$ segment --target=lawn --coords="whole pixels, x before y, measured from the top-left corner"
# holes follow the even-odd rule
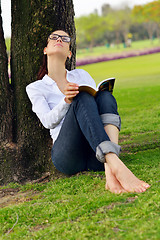
[[[116,76],[116,81],[114,94],[118,102],[119,110],[122,120],[122,129],[120,135],[120,143],[123,150],[121,154],[121,158],[130,169],[134,172],[136,176],[148,182],[152,186],[145,193],[137,194],[128,193],[116,195],[104,190],[105,180],[104,172],[91,173],[82,173],[72,177],[52,178],[49,182],[37,183],[28,183],[22,186],[17,184],[12,184],[1,187],[0,192],[1,199],[0,220],[0,239],[9,240],[25,239],[28,240],[34,239],[77,240],[104,240],[108,239],[123,240],[140,239],[147,240],[151,239],[156,240],[160,239],[160,211],[159,207],[160,199],[160,173],[159,169],[160,165],[159,161],[160,156],[160,69],[160,54],[155,54],[144,56],[106,62],[84,66],[83,69],[87,70],[97,82],[107,77]]]
[[[114,76],[116,79],[115,85],[114,94],[117,100],[119,108],[119,112],[121,116],[122,120],[122,125],[121,136],[131,134],[138,134],[138,137],[143,134],[155,134],[155,132],[159,132],[160,126],[160,104],[159,106],[160,98],[160,54],[155,54],[124,59],[94,64],[83,66],[84,70],[88,71],[97,83],[102,80]]]
[[[77,52],[77,58],[78,60],[86,58],[90,58],[104,55],[108,55],[118,53],[131,51],[147,49],[153,48],[159,46],[160,46],[160,42],[159,39],[154,39],[151,43],[151,40],[147,39],[145,40],[133,41],[131,47],[124,48],[124,45],[122,44],[111,46],[109,48],[106,46],[98,46],[91,49],[91,48],[82,49],[78,49]]]

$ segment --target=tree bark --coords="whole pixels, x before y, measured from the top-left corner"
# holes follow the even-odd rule
[[[2,26],[1,8],[1,4],[0,7],[0,142],[7,142],[11,141],[12,137],[12,126],[11,107],[12,103],[11,96],[11,90],[9,82],[8,71],[8,57],[7,55],[5,42],[3,29]]]
[[[12,126],[13,130],[12,142],[5,148],[3,148],[3,154],[5,158],[0,155],[1,163],[0,169],[3,165],[3,171],[0,170],[0,174],[1,183],[12,181],[25,181],[28,179],[35,179],[41,176],[41,174],[47,171],[54,171],[53,165],[51,162],[51,152],[52,142],[48,130],[44,129],[36,116],[32,111],[30,102],[25,91],[27,85],[37,79],[36,77],[40,66],[42,62],[43,50],[46,45],[48,35],[55,30],[61,29],[67,31],[73,39],[71,45],[72,57],[71,61],[67,63],[68,70],[75,68],[75,52],[76,54],[75,37],[74,13],[72,0],[33,0],[12,0],[11,6],[12,12],[12,27],[11,50],[11,86],[13,90],[13,100],[14,104],[13,109],[13,122]]]

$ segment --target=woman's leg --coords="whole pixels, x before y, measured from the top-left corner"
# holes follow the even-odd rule
[[[128,186],[126,182],[125,183],[126,176],[121,176],[126,173],[127,176],[135,180],[136,177],[130,172],[128,168],[119,160],[118,155],[120,150],[120,146],[110,140],[104,129],[102,122],[107,124],[110,119],[114,122],[114,125],[117,125],[118,115],[113,113],[111,114],[102,114],[100,118],[98,110],[96,101],[98,102],[98,96],[96,100],[93,97],[86,93],[82,92],[76,96],[72,103],[62,127],[58,138],[53,147],[52,154],[52,158],[55,165],[60,171],[70,174],[74,174],[77,171],[81,171],[86,170],[86,160],[80,162],[78,161],[84,159],[85,153],[83,150],[85,149],[84,139],[85,138],[93,150],[96,154],[97,159],[101,162],[107,162],[111,170],[115,177],[120,183],[123,188],[128,191],[134,191],[139,192],[140,190],[135,181]],[[77,132],[71,125],[70,120],[68,124],[64,124],[71,119],[67,117],[70,112],[72,112],[72,117],[74,116],[74,122],[78,123],[72,126],[79,126],[81,135],[74,134],[72,133]],[[141,191],[145,191],[149,186],[144,182],[143,188],[141,184]],[[69,138],[63,135],[64,133],[69,133]],[[72,141],[67,144],[67,139],[72,139]],[[112,107],[112,104],[107,104],[107,105]],[[83,141],[78,140],[82,137]],[[122,174],[119,170],[123,169]],[[67,129],[69,125],[71,129]],[[65,127],[66,131],[62,131]],[[75,144],[71,147],[71,143]],[[68,158],[66,161],[66,157]],[[117,169],[118,165],[119,169]],[[60,138],[62,141],[61,143]],[[137,181],[141,182],[140,180]],[[81,158],[78,157],[81,156]]]
[[[117,144],[118,144],[119,134],[119,130],[121,126],[121,121],[119,115],[117,111],[117,104],[115,98],[110,93],[106,92],[103,92],[99,94],[97,98],[97,102],[99,110],[100,115],[104,124],[104,128],[111,141]],[[114,193],[119,193],[126,192],[117,179],[112,172],[108,164],[106,162],[104,165],[105,168],[106,182],[105,188],[106,186],[106,190],[109,190]]]
[[[61,129],[57,139],[54,143],[51,154],[53,163],[58,170],[63,173],[66,174],[70,175],[75,174],[79,172],[87,170],[86,161],[86,149],[88,145],[88,143],[85,138],[79,127],[78,123],[73,110],[73,106],[71,105],[67,113]]]
[[[106,190],[110,190],[113,193],[119,193],[117,194],[122,193],[127,191],[122,187],[120,183],[112,172],[108,164],[109,163],[104,163],[105,168],[106,182]],[[118,144],[119,130],[117,127],[111,124],[109,124],[104,127],[104,128],[109,137],[111,141],[117,144]]]
[[[94,98],[90,95],[84,92],[77,94],[72,103],[64,121],[58,137],[53,146],[52,151],[52,159],[54,164],[58,170],[67,174],[73,174],[77,172],[86,170],[88,169],[96,171],[97,170],[104,170],[103,164],[101,164],[105,162],[105,154],[109,152],[113,152],[118,154],[120,150],[120,146],[111,142],[108,136],[104,130],[103,124],[98,111],[97,104]]]
[[[119,193],[127,191],[128,192],[142,192],[146,190],[149,186],[148,184],[142,181],[135,177],[135,176],[122,162],[115,153],[108,153],[105,157],[106,161],[105,165],[106,181],[106,188],[115,193]],[[120,125],[120,120],[118,117],[117,106],[116,101],[113,96],[109,93],[101,92],[98,97],[97,102],[99,108],[99,112],[101,116],[104,126],[105,130],[111,141],[117,144],[118,144],[118,140]],[[106,104],[102,104],[102,102],[106,102]]]
[[[128,192],[142,192],[146,191],[146,189],[150,187],[149,184],[145,183],[145,182],[138,179],[125,165],[118,157],[116,154],[112,153],[109,153],[105,155],[106,161],[110,168],[112,172],[123,188]]]
[[[106,188],[108,188],[113,192],[119,192],[119,193],[127,191],[128,192],[144,192],[149,186],[148,184],[138,179],[124,164],[115,154],[110,153],[106,155],[105,171],[106,171]],[[119,130],[114,126],[110,125],[105,125],[105,130],[112,141],[118,144],[118,134]],[[108,177],[107,175],[108,172]]]
[[[71,175],[81,171],[89,170],[98,171],[104,171],[104,164],[98,161],[93,150],[86,139],[86,135],[92,139],[91,128],[101,128],[97,124],[99,120],[102,125],[100,118],[97,122],[96,114],[99,117],[99,115],[95,113],[95,109],[96,105],[94,98],[93,98],[87,94],[80,94],[73,102],[70,107],[67,113],[58,137],[53,146],[52,151],[52,160],[56,168],[60,171],[66,174]],[[94,112],[94,121],[90,121],[88,118],[90,114]],[[86,109],[81,106],[85,100]],[[96,126],[91,127],[92,123],[96,122]],[[91,144],[96,146],[96,143]],[[85,135],[83,133],[84,131]],[[95,102],[93,103],[90,102]],[[103,124],[102,127],[103,129]]]

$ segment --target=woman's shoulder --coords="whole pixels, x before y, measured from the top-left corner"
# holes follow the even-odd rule
[[[83,69],[73,69],[75,70],[68,71],[70,78],[70,79],[74,79],[72,80],[79,84],[86,84],[84,83],[91,85],[91,86],[95,86],[95,82],[89,73]]]
[[[69,75],[77,78],[88,79],[92,78],[88,72],[83,69],[73,69],[75,70],[68,71],[68,73]]]
[[[34,88],[38,88],[43,85],[43,81],[41,80],[37,80],[31,83],[26,86],[26,89]]]
[[[42,78],[43,79],[37,80],[31,83],[26,86],[26,89],[31,88],[37,89],[35,88],[41,89],[42,87],[42,90],[44,86],[47,85],[51,85],[52,83],[51,79],[46,75]]]
[[[71,74],[76,74],[74,75],[79,74],[88,74],[88,72],[83,69],[73,69],[75,70],[67,71]]]

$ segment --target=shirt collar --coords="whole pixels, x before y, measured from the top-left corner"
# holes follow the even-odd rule
[[[47,85],[51,85],[55,84],[55,81],[46,74],[42,79],[43,82]]]
[[[56,83],[55,81],[46,74],[42,79],[43,82],[47,85],[52,85]],[[67,81],[68,79],[68,71],[66,68],[67,76],[66,74]]]

